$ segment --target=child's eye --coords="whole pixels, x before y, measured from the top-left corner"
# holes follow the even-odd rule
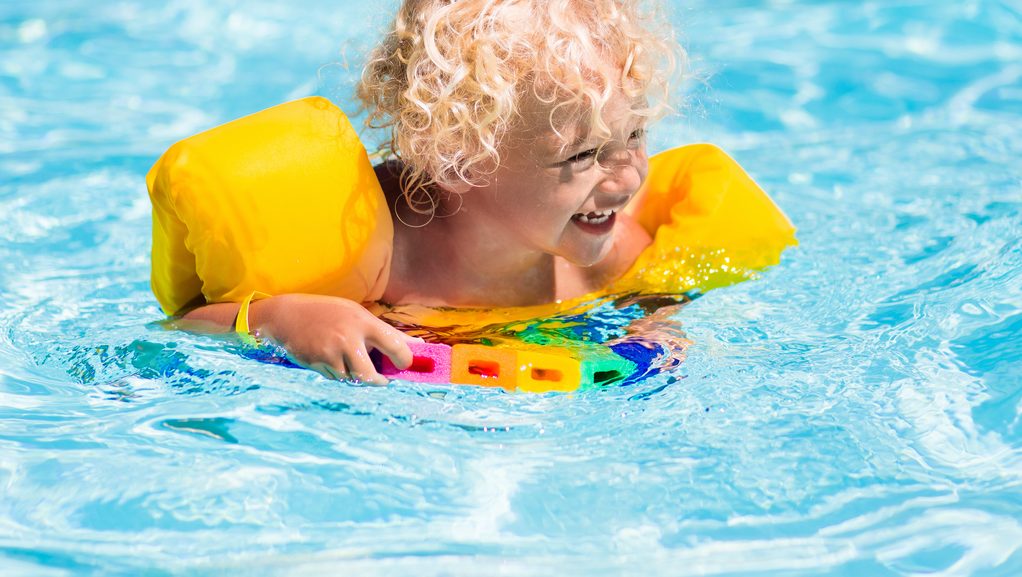
[[[569,158],[565,162],[567,163],[576,164],[584,162],[593,159],[597,154],[598,150],[594,148],[579,153]]]
[[[560,163],[561,166],[569,167],[574,171],[579,171],[584,170],[595,163],[595,160],[600,150],[593,148],[578,153],[573,156],[568,158]]]
[[[564,166],[570,166],[576,169],[584,169],[594,164],[601,155],[611,153],[615,150],[619,150],[618,146],[609,146],[605,148],[592,148],[578,153],[559,163]],[[631,149],[640,147],[644,139],[646,132],[644,128],[639,128],[630,133],[627,143],[627,147]]]

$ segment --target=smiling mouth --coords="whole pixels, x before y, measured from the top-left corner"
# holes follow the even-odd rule
[[[607,232],[612,229],[616,218],[616,211],[611,210],[605,211],[596,211],[585,213],[577,213],[572,216],[571,220],[584,231],[594,234],[602,234]]]

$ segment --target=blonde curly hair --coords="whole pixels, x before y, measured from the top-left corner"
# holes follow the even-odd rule
[[[474,186],[484,184],[489,173],[499,164],[502,141],[520,120],[527,97],[545,108],[552,129],[561,136],[574,126],[583,126],[598,139],[611,136],[602,110],[617,92],[638,103],[632,113],[652,119],[667,109],[668,83],[677,58],[685,56],[655,10],[642,11],[637,0],[403,0],[390,31],[369,57],[356,92],[368,112],[368,127],[389,129],[390,143],[383,147],[403,162],[402,191],[410,207],[431,216],[437,207],[436,185],[446,189],[460,182]]]

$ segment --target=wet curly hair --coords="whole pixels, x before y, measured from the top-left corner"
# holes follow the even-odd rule
[[[560,135],[574,126],[584,126],[593,135],[606,139],[611,133],[601,113],[615,93],[621,93],[638,103],[632,113],[652,119],[668,109],[668,81],[683,53],[656,7],[637,0],[403,0],[390,30],[369,56],[356,92],[367,112],[367,126],[389,130],[389,141],[383,148],[402,161],[402,192],[410,207],[432,216],[437,206],[437,184],[442,189],[461,182],[473,186],[483,184],[494,167],[499,166],[502,142],[520,120],[528,98],[548,112],[551,128]]]

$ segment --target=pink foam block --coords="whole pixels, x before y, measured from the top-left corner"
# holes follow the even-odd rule
[[[451,358],[452,350],[450,346],[438,343],[410,343],[413,359],[412,365],[406,369],[398,369],[386,355],[378,355],[378,365],[380,374],[392,379],[401,379],[415,382],[434,383],[451,383]]]

